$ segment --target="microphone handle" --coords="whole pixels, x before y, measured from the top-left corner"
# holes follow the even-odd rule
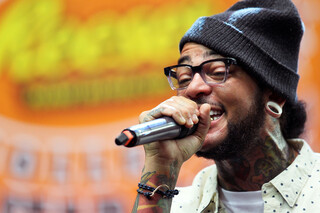
[[[164,117],[157,119],[144,123],[132,126],[128,128],[123,130],[121,134],[117,137],[115,141],[117,145],[123,145],[127,147],[133,147],[139,145],[150,143],[156,141],[160,141],[170,139],[177,139],[185,137],[195,132],[197,125],[195,125],[191,128],[187,128],[183,126],[178,125],[171,117]]]

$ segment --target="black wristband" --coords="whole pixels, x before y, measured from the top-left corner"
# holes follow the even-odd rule
[[[139,183],[138,185],[139,189],[136,191],[141,194],[142,194],[148,198],[149,199],[156,193],[160,194],[164,198],[173,198],[174,196],[179,194],[179,191],[175,189],[174,190],[170,190],[168,185],[164,184],[161,185],[156,188],[149,186],[145,184]],[[166,192],[159,189],[163,187],[167,188]],[[142,189],[150,191],[151,192],[146,192],[142,191]]]

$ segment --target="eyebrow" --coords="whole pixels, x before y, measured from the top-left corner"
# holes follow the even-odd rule
[[[184,56],[179,58],[177,63],[180,64],[181,64],[186,61],[189,61],[190,63],[191,59],[189,56]]]
[[[206,51],[204,55],[206,57],[214,55],[218,55],[218,53],[212,50],[208,50],[210,51]]]
[[[178,64],[181,64],[185,62],[191,62],[191,60],[190,56],[186,55],[187,56],[183,56],[178,59]],[[208,50],[210,51],[206,51],[203,55],[203,58],[205,58],[209,56],[216,55],[218,54],[214,51],[212,50]]]

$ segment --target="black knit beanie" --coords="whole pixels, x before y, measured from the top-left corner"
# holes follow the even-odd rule
[[[244,0],[238,2],[226,11],[222,13],[208,17],[200,17],[185,34],[180,42],[180,51],[187,42],[193,42],[201,44],[224,56],[235,58],[240,66],[252,76],[256,78],[259,83],[270,88],[291,102],[295,102],[297,97],[296,92],[299,76],[297,73],[298,59],[300,44],[304,29],[304,27],[297,10],[291,0]]]

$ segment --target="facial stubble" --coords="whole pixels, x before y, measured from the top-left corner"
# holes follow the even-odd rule
[[[261,91],[257,91],[255,95],[255,99],[253,103],[249,109],[246,115],[239,120],[235,121],[236,122],[228,121],[227,125],[228,133],[226,137],[217,145],[208,150],[204,151],[199,151],[195,154],[199,157],[203,157],[208,159],[219,160],[224,160],[236,158],[246,153],[246,152],[250,152],[251,148],[256,146],[260,143],[263,143],[260,135],[261,129],[263,126],[265,119],[264,105]],[[237,116],[239,116],[243,113],[239,112]]]

